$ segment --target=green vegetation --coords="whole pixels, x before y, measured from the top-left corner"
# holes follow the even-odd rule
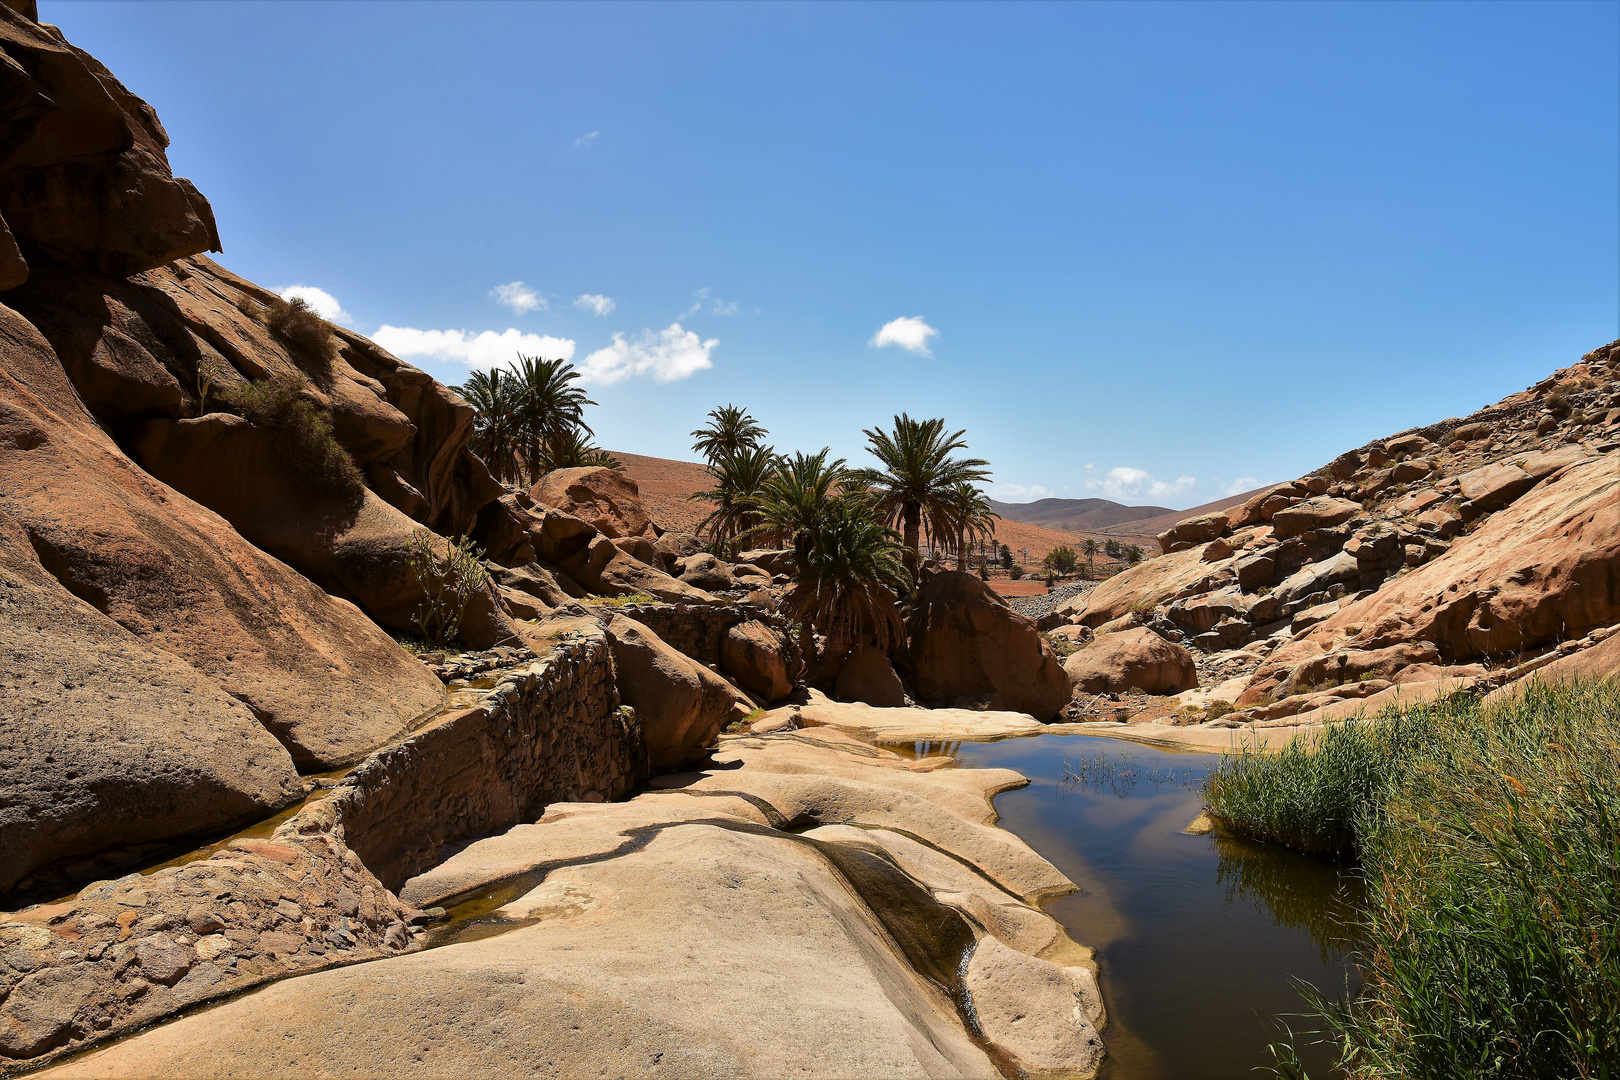
[[[905,564],[913,584],[919,574],[921,533],[924,527],[936,541],[953,542],[960,553],[964,534],[975,533],[993,516],[986,501],[974,485],[988,478],[987,461],[975,458],[954,459],[951,452],[966,449],[965,431],[946,433],[944,419],[914,420],[904,413],[894,417],[893,432],[877,428],[864,430],[870,451],[880,462],[883,468],[856,470],[856,480],[874,493],[873,511],[889,526],[900,526],[905,552]]]
[[[639,604],[655,604],[659,602],[657,597],[644,593],[630,593],[618,596],[593,598],[590,603],[618,607]]]
[[[283,459],[299,476],[333,493],[356,498],[364,488],[364,480],[352,459],[335,438],[330,419],[325,412],[304,396],[305,386],[298,376],[288,372],[270,378],[237,386],[221,395],[229,409],[259,427],[272,431],[274,444]]]
[[[483,459],[496,479],[504,484],[533,483],[546,473],[560,468],[587,467],[623,468],[617,460],[590,442],[591,430],[583,418],[584,407],[595,405],[575,383],[582,376],[562,359],[549,360],[519,355],[515,368],[476,372],[457,390],[476,410],[468,449]]]
[[[877,648],[886,651],[895,640],[903,640],[903,631],[894,598],[911,583],[897,534],[875,518],[865,495],[850,495],[830,500],[796,555],[792,582],[783,607],[789,619],[812,625],[825,636],[828,656],[843,656],[860,636],[869,636]]]
[[[1043,559],[1043,567],[1061,577],[1065,577],[1074,572],[1078,565],[1078,555],[1073,549],[1065,545],[1051,550]]]
[[[1249,753],[1226,758],[1212,774],[1205,794],[1211,814],[1236,831],[1313,851],[1358,853],[1369,891],[1360,927],[1364,989],[1352,1002],[1315,1001],[1351,1077],[1438,1078],[1614,1077],[1620,1050],[1620,682],[1533,686],[1521,697],[1485,708],[1469,695],[1328,730],[1315,754],[1296,744],[1272,759]],[[1280,1075],[1302,1075],[1285,1048],[1278,1052]]]
[[[731,455],[761,447],[767,432],[744,408],[730,404],[709,411],[709,423],[690,433],[694,438],[693,450],[701,454],[712,463],[721,455]]]
[[[435,549],[435,535],[426,529],[417,529],[412,535],[407,546],[407,566],[424,591],[424,597],[412,619],[424,640],[437,645],[447,645],[457,640],[462,622],[474,596],[486,586],[488,573],[483,564],[483,551],[466,537],[446,538],[443,556]]]
[[[715,508],[699,525],[700,531],[708,530],[717,549],[723,550],[739,538],[757,528],[762,522],[759,509],[766,483],[778,470],[778,458],[770,446],[753,446],[735,450],[719,450],[709,463],[709,471],[715,482],[714,487],[688,496],[690,500],[711,502]]]

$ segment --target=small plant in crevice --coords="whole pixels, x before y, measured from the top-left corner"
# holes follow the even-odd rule
[[[412,532],[407,549],[407,564],[413,576],[424,592],[424,598],[411,619],[424,640],[435,645],[449,645],[458,639],[463,620],[476,594],[484,589],[490,577],[482,561],[483,551],[466,537],[444,539],[444,554],[440,556],[435,544],[436,536],[425,528]]]
[[[284,373],[270,378],[237,386],[221,395],[229,409],[259,427],[272,431],[276,449],[295,473],[333,493],[356,498],[364,488],[364,480],[353,460],[338,442],[328,415],[304,395],[304,383],[292,373]]]

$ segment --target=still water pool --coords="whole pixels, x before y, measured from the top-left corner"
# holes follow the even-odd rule
[[[1301,980],[1337,997],[1355,986],[1347,920],[1358,897],[1358,882],[1334,866],[1273,846],[1183,831],[1202,809],[1200,782],[1217,757],[1155,749],[1105,738],[1048,734],[991,743],[917,744],[917,754],[950,753],[962,767],[1004,767],[1028,776],[1030,785],[995,797],[1002,827],[1014,832],[1081,886],[1081,892],[1057,899],[1045,907],[1077,940],[1096,949],[1109,1020],[1103,1036],[1110,1052],[1104,1080],[1233,1080],[1272,1062],[1266,1046],[1280,1037],[1279,1017],[1297,1031],[1313,1027],[1297,985]],[[1302,1058],[1312,1077],[1328,1077],[1333,1056],[1327,1047],[1302,1047]]]

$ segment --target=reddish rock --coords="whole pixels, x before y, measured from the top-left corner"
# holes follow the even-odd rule
[[[1457,478],[1462,497],[1469,501],[1465,512],[1471,512],[1474,516],[1500,508],[1510,503],[1534,486],[1536,478],[1515,465],[1497,462],[1465,473]]]
[[[1271,518],[1274,535],[1278,540],[1285,540],[1312,530],[1327,528],[1341,524],[1362,513],[1361,506],[1346,499],[1325,496],[1318,496],[1276,511]]]
[[[536,502],[556,509],[585,521],[609,538],[639,536],[647,531],[649,523],[636,483],[622,472],[605,468],[573,468],[553,471],[540,479],[529,491]]]
[[[1086,648],[1071,655],[1063,664],[1063,669],[1074,688],[1092,694],[1138,690],[1151,694],[1176,694],[1196,687],[1198,683],[1195,663],[1186,649],[1166,640],[1146,627],[1101,635]]]
[[[908,606],[905,617],[908,642],[899,663],[910,674],[918,697],[926,701],[951,703],[959,697],[992,696],[991,709],[1025,712],[1044,722],[1053,719],[1072,696],[1059,662],[1030,620],[1015,613],[996,593],[972,574],[954,571],[937,574],[925,581]]]
[[[906,704],[904,686],[889,659],[882,651],[868,645],[860,645],[853,649],[845,659],[837,675],[833,697],[840,702],[860,702],[876,707],[902,707]]]
[[[787,649],[780,635],[756,619],[731,626],[722,642],[720,664],[721,670],[732,677],[742,686],[767,702],[775,701],[787,696],[793,689],[792,674],[789,670]]]
[[[672,648],[647,627],[624,616],[615,614],[606,626],[622,701],[636,709],[653,774],[678,771],[701,761],[738,703],[737,693],[719,676]]]

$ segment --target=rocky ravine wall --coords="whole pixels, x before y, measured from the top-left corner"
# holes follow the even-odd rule
[[[325,799],[306,805],[268,839],[241,839],[203,861],[91,884],[70,900],[0,916],[0,1072],[46,1060],[98,1039],[131,1030],[191,1006],[277,978],[393,954],[412,947],[410,923],[424,919],[389,890],[439,858],[447,844],[535,819],[546,802],[621,798],[645,775],[645,754],[634,713],[620,708],[606,638],[587,629],[559,643],[549,656],[505,676],[477,707],[449,714],[406,741],[370,757]]]

